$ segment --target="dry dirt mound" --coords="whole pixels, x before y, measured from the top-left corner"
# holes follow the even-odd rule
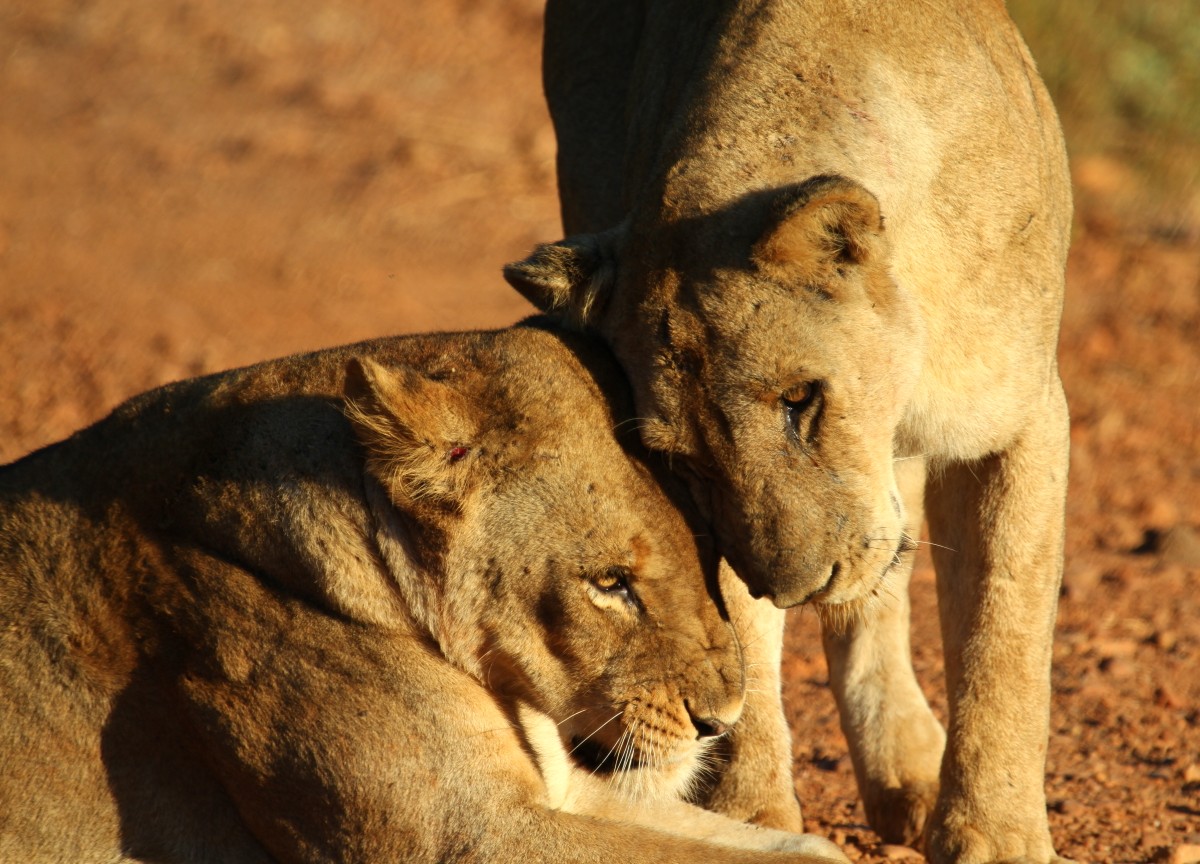
[[[553,143],[537,77],[541,6],[532,0],[408,0],[193,2],[189,0],[43,0],[0,9],[0,462],[13,459],[99,417],[129,395],[164,381],[296,351],[387,333],[502,325],[530,310],[498,277],[499,266],[559,232],[553,184]],[[1060,617],[1048,775],[1051,822],[1061,852],[1085,861],[1184,861],[1200,842],[1200,403],[1200,250],[1122,235],[1106,219],[1081,232],[1073,250],[1061,359],[1074,419],[1067,575]],[[800,790],[811,828],[829,834],[864,862],[903,858],[907,850],[881,847],[865,824],[828,689],[813,615],[794,614],[786,665]],[[944,705],[931,572],[922,565],[914,581],[916,663],[935,705]]]

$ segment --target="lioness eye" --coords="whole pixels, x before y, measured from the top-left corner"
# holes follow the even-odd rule
[[[602,591],[613,593],[628,589],[627,578],[629,574],[626,568],[613,566],[607,569],[593,578],[593,584]]]
[[[781,404],[783,408],[789,432],[800,438],[811,438],[813,429],[804,430],[806,425],[810,427],[814,407],[819,399],[820,387],[818,382],[803,382],[789,388],[781,396]]]
[[[620,566],[612,566],[592,576],[590,580],[595,588],[607,595],[621,598],[636,606],[638,601],[631,586],[632,573],[628,568]]]

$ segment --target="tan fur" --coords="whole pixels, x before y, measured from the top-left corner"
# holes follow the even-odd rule
[[[784,606],[815,600],[822,608],[833,683],[869,819],[887,839],[915,843],[923,830],[932,862],[1054,861],[1042,784],[1049,703],[1049,650],[1060,571],[1067,449],[1066,407],[1054,358],[1072,205],[1060,128],[1027,51],[1000,3],[965,0],[877,3],[854,0],[610,3],[552,0],[547,10],[545,84],[559,142],[559,180],[567,239],[505,269],[509,280],[537,305],[602,332],[632,381],[644,441],[689,475],[728,558],[750,588]],[[908,662],[906,590],[913,540],[927,512],[938,573],[951,709],[948,739],[929,712]],[[774,783],[756,795],[744,774],[765,763],[788,764],[786,739],[746,741],[751,758],[728,773],[742,792],[724,799],[727,812],[767,814],[764,823],[795,824],[794,804]],[[927,475],[900,482],[897,466]]]
[[[683,803],[715,733],[736,721],[743,705],[744,664],[732,626],[719,612],[715,555],[701,543],[686,501],[636,445],[613,435],[625,417],[620,375],[597,344],[532,326],[494,333],[385,339],[175,384],[136,398],[90,429],[0,470],[0,860],[27,862],[554,862],[810,862],[847,860],[828,841],[748,826]]]

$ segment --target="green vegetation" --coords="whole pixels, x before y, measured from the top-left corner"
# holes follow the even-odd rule
[[[1148,206],[1152,217],[1177,220],[1196,207],[1200,174],[1200,1],[1180,0],[1008,0],[1009,9],[1028,42],[1061,115],[1073,159],[1106,156],[1134,170],[1147,185],[1139,211]]]

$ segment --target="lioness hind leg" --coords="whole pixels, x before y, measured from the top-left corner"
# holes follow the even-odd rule
[[[1037,413],[1020,436],[1006,450],[970,464],[949,465],[932,480],[928,504],[938,575],[939,608],[945,648],[950,727],[938,801],[927,828],[927,854],[931,864],[978,864],[1001,861],[1057,862],[1048,828],[1044,788],[1045,758],[1049,724],[1051,643],[1061,574],[1067,463],[1067,412],[1060,384],[1054,381]]]
[[[791,735],[783,712],[780,672],[785,612],[776,608],[769,600],[753,600],[745,586],[726,563],[721,562],[720,583],[723,598],[743,649],[747,673],[747,695],[742,717],[721,744],[721,756],[728,760],[696,798],[701,805],[731,818],[798,834],[802,829],[802,817],[793,782]]]
[[[946,735],[931,711],[915,677],[911,664],[909,584],[914,558],[908,553],[890,576],[880,603],[872,606],[864,617],[845,626],[823,628],[823,642],[830,669],[830,678],[868,821],[886,842],[915,845],[937,797],[939,771]],[[906,530],[912,538],[918,536],[923,514],[925,460],[913,459],[896,462],[897,482],[906,507]]]

